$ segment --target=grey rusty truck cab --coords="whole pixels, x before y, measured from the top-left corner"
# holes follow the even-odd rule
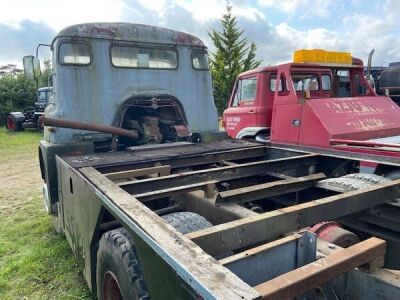
[[[94,297],[101,299],[294,299],[400,299],[398,272],[383,267],[398,268],[400,237],[398,228],[400,180],[394,181],[371,174],[340,174],[342,178],[333,178],[339,168],[357,172],[360,160],[377,161],[373,156],[353,157],[331,151],[322,155],[240,140],[220,139],[205,46],[199,39],[189,34],[151,26],[123,23],[94,23],[71,26],[61,31],[51,45],[53,56],[53,89],[44,119],[44,139],[40,142],[39,155],[47,211],[52,215],[56,230],[65,235],[77,259],[82,265],[85,278]],[[24,68],[27,76],[37,78],[39,64],[36,57],[24,57]],[[378,163],[400,166],[400,159],[390,158]],[[391,212],[386,220],[378,216],[382,211]]]
[[[217,114],[213,101],[211,79],[208,69],[207,50],[202,41],[192,35],[152,26],[123,23],[95,24],[72,25],[59,33],[54,39],[51,46],[53,53],[53,94],[45,113],[47,118],[74,120],[115,126],[140,131],[139,139],[133,142],[125,140],[129,145],[142,145],[148,143],[161,143],[177,141],[190,135],[194,138],[207,138],[208,134],[218,131]],[[55,204],[58,200],[55,154],[80,152],[87,153],[108,150],[112,135],[65,128],[57,128],[46,126],[44,132],[44,139],[41,143],[39,152],[42,174],[49,212],[55,213]]]

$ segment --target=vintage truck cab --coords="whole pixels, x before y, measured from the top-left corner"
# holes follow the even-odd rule
[[[211,79],[208,64],[207,48],[200,39],[189,34],[152,26],[123,23],[90,23],[70,26],[60,31],[51,44],[53,71],[52,75],[53,87],[48,107],[45,112],[45,119],[65,120],[108,125],[136,132],[138,136],[135,140],[119,137],[118,148],[152,143],[165,143],[184,140],[208,140],[218,129],[217,114],[213,99]],[[110,150],[113,135],[80,129],[60,128],[45,125],[44,136],[39,148],[39,157],[47,209],[49,213],[57,213],[56,205],[58,198],[55,154],[103,152]],[[30,62],[33,57],[27,57],[25,61]]]

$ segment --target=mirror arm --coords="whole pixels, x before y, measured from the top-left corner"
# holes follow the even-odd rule
[[[39,43],[36,49],[36,56],[38,59],[38,55],[39,49],[41,46],[45,46],[51,48],[51,46],[52,45],[48,44]]]

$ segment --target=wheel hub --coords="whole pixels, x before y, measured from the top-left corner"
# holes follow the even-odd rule
[[[103,292],[103,300],[123,300],[122,294],[117,280],[115,276],[111,271],[107,271],[104,277],[102,290]]]

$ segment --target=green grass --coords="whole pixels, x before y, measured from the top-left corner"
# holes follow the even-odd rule
[[[51,217],[44,212],[44,207],[40,189],[40,180],[37,159],[37,146],[42,134],[32,131],[9,133],[2,127],[0,131],[0,179],[0,229],[0,299],[79,299],[91,297],[81,272],[82,266],[77,264],[66,240],[53,231]]]
[[[27,130],[19,132],[10,132],[3,127],[0,127],[0,155],[4,158],[9,158],[14,153],[26,153],[27,150],[36,150],[38,146],[38,141],[42,138],[42,133],[32,130]]]

